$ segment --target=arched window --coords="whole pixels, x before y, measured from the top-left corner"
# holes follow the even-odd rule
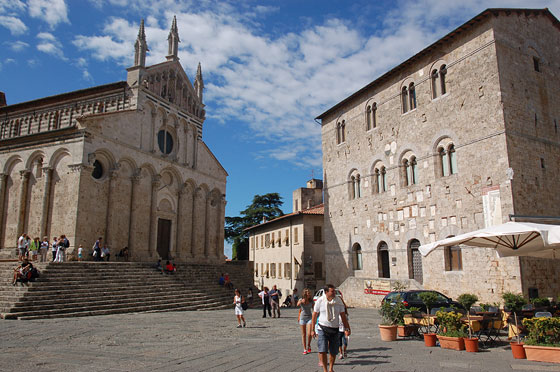
[[[368,105],[366,109],[366,131],[368,131],[372,129],[372,107]]]
[[[173,138],[171,134],[166,130],[161,129],[158,133],[158,145],[160,150],[164,155],[168,155],[172,152],[173,148]]]
[[[403,159],[403,169],[404,175],[403,173],[404,185],[407,186],[417,184],[418,180],[417,169],[417,163],[415,155],[409,155]]]
[[[405,113],[409,111],[408,106],[408,89],[405,85],[402,89],[401,94],[402,108],[402,112]]]
[[[350,194],[350,199],[352,200],[356,198],[355,185],[355,177],[353,176],[351,176],[349,188]]]
[[[438,94],[438,70],[436,69],[434,69],[431,74],[431,79],[432,97],[433,99],[437,98]]]
[[[373,180],[374,185],[373,192],[376,193],[380,193],[381,180],[380,175],[380,171],[377,167],[374,171],[374,175]]]
[[[449,174],[456,174],[457,172],[456,155],[454,146],[452,143],[448,146],[449,166]]]
[[[336,143],[338,144],[342,143],[342,126],[340,122],[338,122],[336,126]]]
[[[410,169],[408,159],[403,159],[403,166],[404,174],[405,186],[407,186],[411,185]]]
[[[374,102],[372,106],[372,113],[371,117],[372,121],[372,128],[376,128],[377,126],[377,104]]]
[[[447,70],[446,65],[442,65],[440,68],[440,73],[439,71],[440,79],[440,85],[441,95],[445,95],[447,91],[446,86],[446,76]]]
[[[343,120],[341,124],[341,143],[345,142],[345,120]]]
[[[390,268],[389,255],[388,246],[386,242],[383,241],[379,243],[377,255],[378,255],[378,277],[383,278],[390,278]]]
[[[408,89],[409,101],[409,109],[412,110],[416,109],[417,106],[416,101],[415,86],[413,82],[411,83],[410,84]]]
[[[409,274],[409,278],[414,279],[420,283],[424,282],[423,281],[422,257],[419,251],[420,243],[417,239],[411,239],[408,245],[408,252]]]
[[[361,246],[357,243],[353,245],[352,252],[352,258],[353,270],[363,270],[362,251]]]
[[[446,94],[447,90],[446,85],[446,75],[447,71],[445,63],[439,67],[439,72],[437,68],[432,71],[430,76],[431,80],[432,96],[433,100],[439,96],[442,96]]]
[[[361,178],[359,173],[355,173],[350,177],[349,184],[349,195],[351,200],[362,197],[361,196]]]
[[[441,176],[445,177],[449,175],[449,164],[447,151],[442,147],[439,147],[438,150],[439,161],[440,163]]]
[[[381,188],[382,192],[388,191],[387,190],[386,168],[383,166],[382,166],[380,171],[381,173]]]

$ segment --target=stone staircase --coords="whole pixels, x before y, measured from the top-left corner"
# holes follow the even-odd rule
[[[137,312],[208,310],[232,308],[233,290],[227,290],[217,284],[220,273],[228,272],[232,282],[241,289],[243,296],[251,286],[255,294],[259,292],[253,286],[252,275],[247,266],[234,264],[218,265],[178,265],[178,272],[174,275],[161,274],[148,263],[87,262],[49,263],[39,263],[35,265],[41,272],[40,278],[28,285],[11,285],[12,272],[18,262],[0,262],[0,317],[7,319],[33,319],[71,317]]]

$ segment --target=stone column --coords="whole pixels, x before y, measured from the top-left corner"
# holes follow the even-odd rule
[[[222,195],[219,200],[217,220],[218,218],[217,229],[217,240],[215,250],[215,254],[218,259],[221,260],[224,254],[223,249],[223,245],[225,234],[225,207],[227,203]]]
[[[4,232],[5,230],[4,221],[5,209],[4,211],[5,203],[5,196],[7,187],[7,183],[8,175],[4,173],[0,173],[0,248],[3,248],[4,239]]]
[[[204,256],[207,260],[208,259],[211,253],[212,248],[210,246],[210,236],[209,238],[210,230],[209,232],[211,223],[210,219],[211,215],[211,208],[212,196],[213,195],[209,194],[206,199],[205,208],[206,212],[205,216],[204,231]]]
[[[195,126],[193,134],[193,153],[192,168],[195,169],[197,164],[197,157],[198,137],[198,130]]]
[[[156,242],[157,234],[157,218],[156,214],[157,206],[157,195],[160,184],[161,176],[157,175],[152,178],[151,203],[150,210],[149,243],[148,251],[151,258],[157,257],[157,240]]]
[[[176,221],[175,235],[174,254],[171,256],[178,260],[182,255],[181,253],[184,243],[182,240],[182,213],[183,215],[182,206],[182,202],[183,196],[186,190],[185,185],[181,185],[179,191],[178,189],[177,198]]]
[[[155,130],[156,130],[155,126],[155,122],[157,114],[157,111],[152,111],[151,114],[151,125],[150,146],[149,151],[153,153],[154,151],[155,153],[155,137],[156,135]]]
[[[129,255],[133,253],[132,248],[135,242],[134,239],[134,234],[133,229],[136,223],[136,215],[133,210],[133,205],[137,186],[140,180],[140,173],[137,169],[131,177],[130,201],[129,212],[129,221],[128,236],[128,240],[127,245],[129,249]]]
[[[105,238],[105,243],[109,245],[112,243],[110,243],[111,225],[112,220],[111,216],[112,200],[113,187],[115,182],[114,181],[117,175],[114,169],[108,172],[108,191],[107,196],[106,215]]]
[[[205,235],[206,205],[204,198],[204,189],[198,187],[194,192],[192,215],[193,220],[192,227],[192,241],[191,248],[193,253],[193,257],[198,259],[204,257]]]
[[[184,166],[188,165],[188,136],[189,128],[188,124],[185,124],[184,127],[183,132],[184,130],[184,136],[183,136],[185,140],[184,142],[183,157],[183,164]]]
[[[42,201],[41,229],[40,238],[41,240],[47,235],[49,211],[50,199],[52,180],[53,171],[54,171],[52,167],[44,167],[43,170],[45,182],[44,185],[44,191]]]
[[[194,256],[194,252],[192,242],[194,218],[194,189],[188,184],[184,186],[184,194],[182,198],[182,208],[184,215],[182,220],[184,225],[182,229],[182,233],[181,237],[184,250],[183,255],[182,253],[183,258],[191,258]]]
[[[27,211],[26,212],[27,203],[27,199],[29,179],[31,172],[28,170],[23,170],[19,172],[22,179],[20,191],[20,198],[18,218],[17,231],[18,238],[24,232],[25,226],[25,222]]]

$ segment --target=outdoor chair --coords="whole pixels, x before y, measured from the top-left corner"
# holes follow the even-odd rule
[[[552,316],[553,315],[549,312],[537,312],[536,314],[535,312],[535,317],[542,317],[551,318]]]

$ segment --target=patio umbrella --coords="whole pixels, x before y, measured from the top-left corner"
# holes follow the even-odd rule
[[[500,257],[517,256],[527,256],[547,258],[560,258],[560,226],[555,225],[515,222],[509,222],[504,224],[490,227],[467,233],[420,246],[419,250],[423,256],[427,256],[431,252],[438,247],[451,246],[462,244],[479,247],[492,248],[496,249]]]

